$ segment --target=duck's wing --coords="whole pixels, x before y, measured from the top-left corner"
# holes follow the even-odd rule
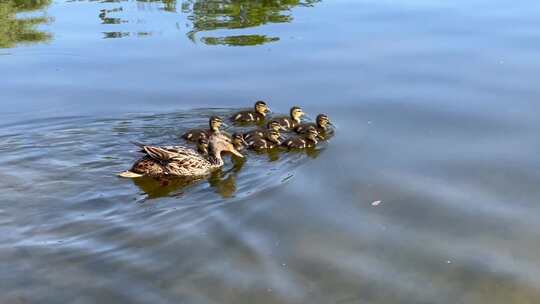
[[[160,147],[170,152],[172,152],[180,155],[193,156],[200,157],[201,155],[199,152],[191,148],[186,147],[182,146],[163,146],[165,147]]]
[[[162,147],[148,146],[143,146],[143,149],[146,154],[152,158],[159,161],[169,161],[175,158],[175,157],[179,154],[172,151],[167,150]]]

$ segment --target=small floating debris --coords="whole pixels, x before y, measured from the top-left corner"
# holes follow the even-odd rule
[[[371,206],[373,206],[375,207],[381,204],[383,202],[380,200],[378,200],[373,202],[372,201]]]

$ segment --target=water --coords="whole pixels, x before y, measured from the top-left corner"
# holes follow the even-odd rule
[[[213,1],[6,1],[0,2],[0,115],[0,232],[0,303],[511,303],[538,303],[540,299],[539,216],[540,178],[538,96],[540,4],[534,1],[342,1]],[[139,155],[130,140],[175,143],[183,129],[202,124],[211,113],[227,113],[265,99],[276,112],[286,112],[291,105],[300,104],[312,117],[323,111],[336,123],[339,132],[317,155],[281,154],[279,158],[250,154],[246,163],[228,161],[221,173],[188,188],[115,178],[114,174],[127,168]]]

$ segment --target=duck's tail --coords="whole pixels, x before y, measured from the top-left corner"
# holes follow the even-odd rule
[[[135,173],[131,171],[127,170],[129,171],[120,172],[122,173],[117,174],[117,176],[124,178],[139,178],[144,176],[141,174]]]

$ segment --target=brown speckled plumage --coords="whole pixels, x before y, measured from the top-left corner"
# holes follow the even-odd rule
[[[126,177],[149,176],[155,177],[166,176],[200,177],[208,174],[219,167],[223,166],[223,161],[221,157],[221,152],[228,151],[240,157],[244,157],[234,147],[228,138],[219,134],[210,137],[208,145],[209,156],[205,156],[190,148],[179,146],[166,146],[162,147],[150,146],[143,146],[143,150],[146,155],[135,163],[130,170],[119,175]]]

